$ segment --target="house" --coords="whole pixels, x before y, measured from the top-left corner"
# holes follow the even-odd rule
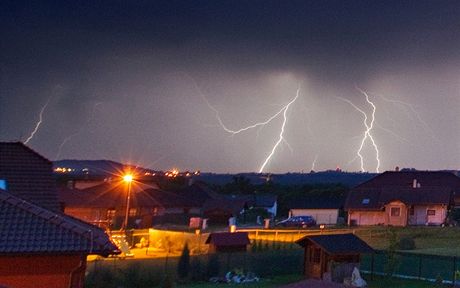
[[[232,233],[228,232],[221,232],[217,233],[210,233],[205,243],[209,245],[209,253],[222,252],[245,252],[247,249],[247,247],[250,243],[247,232],[236,232]]]
[[[74,188],[60,187],[58,191],[59,199],[63,204],[65,213],[72,216],[87,222],[95,224],[108,229],[116,229],[120,228],[126,214],[126,209],[128,188],[126,184],[120,179],[107,182],[81,190]],[[172,192],[162,190],[154,183],[137,181],[133,181],[130,188],[130,207],[128,213],[128,228],[138,228],[140,229],[149,228],[167,218],[178,218],[182,219],[184,223],[188,223],[190,217],[200,213],[200,208],[196,206],[194,202]]]
[[[244,200],[222,198],[220,199],[215,199],[209,200],[205,202],[202,209],[203,213],[203,217],[208,218],[211,224],[228,224],[229,218],[236,217],[243,213],[247,208],[247,202]]]
[[[396,226],[419,225],[440,225],[445,223],[448,211],[453,206],[455,195],[460,193],[460,178],[452,173],[448,172],[414,171],[388,171],[364,183],[357,186],[350,191],[345,204],[345,208],[348,212],[348,225],[389,225]]]
[[[287,203],[287,206],[290,207],[289,212],[289,217],[300,216],[312,216],[315,220],[317,224],[336,225],[339,215],[339,211],[343,208],[343,204],[344,200],[330,197],[310,197],[306,198],[303,198]]]
[[[3,184],[0,189],[0,286],[16,288],[66,287],[77,288],[83,287],[86,267],[86,257],[91,254],[106,256],[121,253],[118,249],[110,240],[103,230],[74,218],[60,212],[54,185],[51,162],[34,151],[21,143],[2,143],[0,145],[0,178]]]
[[[0,182],[6,191],[13,195],[31,202],[49,210],[57,211],[61,211],[57,198],[55,187],[55,181],[52,174],[52,162],[47,159],[20,142],[0,142]]]
[[[351,267],[349,275],[351,277],[351,271],[355,266],[359,267],[360,255],[366,253],[373,253],[374,251],[368,244],[353,234],[332,234],[330,235],[325,235],[305,236],[295,242],[304,248],[304,275],[308,278],[323,279],[328,278],[343,283],[343,278],[335,280],[338,270],[344,270],[344,267]]]
[[[263,209],[272,216],[272,218],[276,217],[277,215],[277,207],[278,209],[277,197],[276,195],[264,194],[256,194],[252,196],[254,197],[254,203],[252,207],[252,208],[256,208]]]

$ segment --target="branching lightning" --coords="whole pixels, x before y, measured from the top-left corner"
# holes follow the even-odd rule
[[[255,128],[262,128],[278,117],[279,115],[283,114],[283,121],[277,142],[276,142],[271,151],[259,169],[259,173],[262,173],[266,165],[267,165],[281,143],[285,143],[288,148],[293,152],[292,148],[289,144],[284,137],[284,132],[287,121],[287,113],[290,106],[296,101],[300,94],[300,87],[297,89],[296,96],[289,102],[273,115],[266,120],[261,122],[256,123],[236,130],[228,128],[224,123],[220,116],[220,112],[210,103],[206,97],[202,92],[200,88],[196,82],[192,77],[187,74],[194,84],[200,95],[209,108],[213,111],[218,122],[221,128],[226,132],[232,135],[232,136]]]
[[[356,110],[362,114],[364,118],[363,122],[366,128],[358,150],[357,151],[357,156],[360,160],[361,171],[365,173],[364,164],[364,158],[361,153],[365,143],[369,139],[375,151],[377,164],[376,168],[376,172],[379,173],[380,164],[379,151],[378,147],[371,132],[374,128],[376,107],[374,103],[369,99],[369,95],[364,91],[356,86],[356,89],[362,93],[365,97],[366,101],[372,108],[372,112],[370,116],[365,112],[349,100],[341,97],[337,97],[346,102],[352,106]]]
[[[34,129],[30,135],[24,142],[24,144],[26,144],[31,140],[32,140],[37,131],[38,131],[41,124],[43,120],[43,114],[47,107],[53,97],[49,97],[47,101],[41,109],[39,115],[39,119]]]
[[[287,122],[287,112],[291,104],[292,104],[296,101],[300,94],[300,87],[296,90],[296,95],[294,99],[290,101],[287,105],[283,107],[283,122],[279,136],[278,140],[275,144],[270,153],[262,165],[259,170],[259,173],[262,173],[265,167],[268,163],[278,147],[282,141],[285,141],[283,134],[284,135],[285,126]]]
[[[434,140],[438,141],[433,131],[426,121],[423,120],[423,119],[413,105],[407,102],[406,102],[399,100],[390,99],[381,95],[377,95],[385,101],[391,103],[403,106],[404,107],[409,109],[415,116],[417,120],[421,123],[424,128],[431,136]]]
[[[60,145],[58,149],[58,151],[55,158],[56,160],[59,159],[62,150],[65,144],[69,141],[74,137],[78,135],[83,132],[84,126],[88,124],[92,121],[97,106],[102,104],[102,102],[98,102],[94,104],[94,105],[90,116],[84,125],[76,132],[66,137]]]

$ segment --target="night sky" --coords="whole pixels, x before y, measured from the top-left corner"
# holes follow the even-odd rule
[[[380,171],[391,170],[396,166],[422,169],[460,169],[460,1],[215,1],[0,1],[0,141],[26,141],[36,126],[43,106],[42,123],[27,144],[50,159],[110,159],[162,170],[173,168],[217,172],[257,172],[276,144],[286,115],[283,138],[263,171],[276,173],[334,169],[338,166],[347,171],[361,171],[360,160],[357,153],[366,130],[364,115],[353,107],[347,100],[367,114],[369,127],[372,114],[372,105],[366,101],[365,92],[376,108],[371,133],[379,151]],[[374,172],[377,166],[376,151],[368,138],[362,148],[364,170]],[[283,111],[268,124],[233,135],[224,130],[217,118],[229,129],[236,130],[267,120],[279,111]],[[299,96],[286,110],[280,110],[295,98],[299,87]]]

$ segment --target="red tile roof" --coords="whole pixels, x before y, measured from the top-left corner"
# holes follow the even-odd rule
[[[17,254],[33,254],[37,253],[42,254],[68,253],[85,254],[95,254],[106,256],[119,253],[118,249],[109,239],[105,232],[99,228],[58,212],[54,212],[43,208],[12,195],[5,191],[0,189],[0,254],[8,255]]]
[[[55,188],[55,181],[52,175],[52,163],[47,159],[20,142],[0,142],[0,179],[6,180],[6,190],[10,193],[18,197],[25,199],[45,208],[58,211],[59,209]]]

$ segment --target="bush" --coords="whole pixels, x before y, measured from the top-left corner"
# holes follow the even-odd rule
[[[404,237],[400,239],[399,244],[399,249],[402,250],[414,250],[416,247],[414,239],[410,237]]]
[[[185,279],[188,277],[190,270],[190,252],[188,248],[188,243],[185,243],[183,250],[178,263],[177,272],[180,279]]]
[[[218,256],[216,254],[212,254],[209,258],[208,260],[207,269],[207,277],[209,278],[217,276],[219,276],[220,270],[220,264]]]

